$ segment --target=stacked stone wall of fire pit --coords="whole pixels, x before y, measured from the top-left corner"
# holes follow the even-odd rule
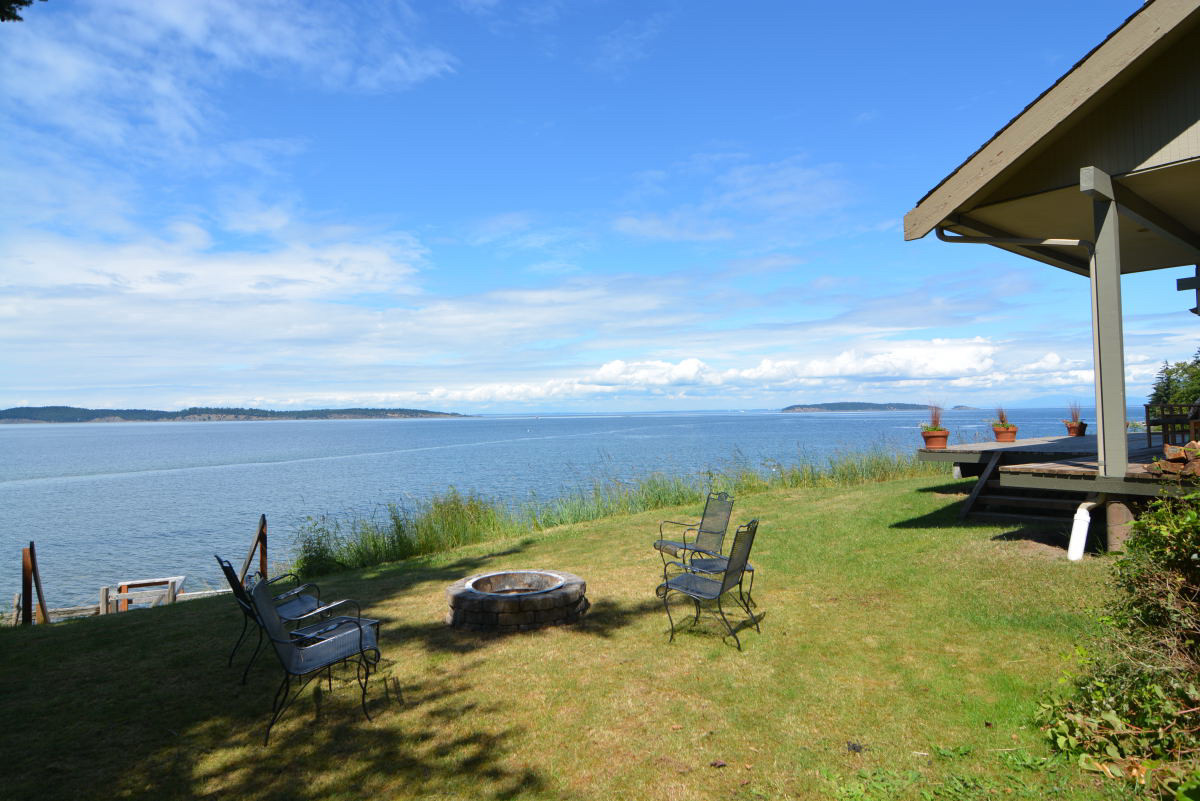
[[[579,576],[562,571],[550,570],[507,570],[464,578],[446,588],[450,608],[445,621],[453,627],[474,631],[512,632],[530,630],[546,626],[574,623],[587,612],[590,604],[586,596],[586,582]]]

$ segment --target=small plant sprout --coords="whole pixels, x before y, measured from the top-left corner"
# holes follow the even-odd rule
[[[935,404],[929,404],[930,419],[929,422],[922,425],[922,431],[940,431],[945,430],[941,422],[944,409],[941,405]]]

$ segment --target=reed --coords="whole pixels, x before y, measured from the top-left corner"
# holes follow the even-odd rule
[[[612,478],[595,479],[590,487],[544,501],[534,500],[514,508],[499,501],[453,490],[412,505],[391,503],[364,517],[337,518],[326,515],[306,520],[297,533],[297,558],[293,569],[302,576],[310,577],[451,550],[461,545],[600,519],[689,504],[700,506],[709,491],[727,491],[736,498],[782,488],[842,487],[948,473],[945,463],[919,462],[913,455],[880,449],[870,451],[838,454],[819,464],[803,458],[792,465],[769,461],[756,468],[738,459],[728,468],[706,470],[693,475],[673,475],[657,472],[631,481]]]

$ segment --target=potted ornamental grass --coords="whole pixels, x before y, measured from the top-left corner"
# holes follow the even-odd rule
[[[996,418],[993,422],[993,429],[996,442],[1011,442],[1015,441],[1017,432],[1017,426],[1009,421],[1004,407],[997,407],[996,412]]]
[[[1068,411],[1071,418],[1063,420],[1067,430],[1068,436],[1077,437],[1085,435],[1088,424],[1081,419],[1081,408],[1078,403],[1072,402],[1068,405]]]
[[[939,405],[934,404],[929,406],[930,418],[929,422],[921,425],[921,433],[924,440],[926,449],[943,449],[947,447],[948,431],[940,424],[944,409]]]

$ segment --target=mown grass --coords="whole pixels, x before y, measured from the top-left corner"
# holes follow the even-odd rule
[[[1061,548],[1039,544],[1045,532],[958,523],[957,505],[970,483],[927,477],[872,484],[777,489],[739,496],[734,518],[761,520],[755,554],[761,632],[742,630],[743,651],[721,641],[719,625],[707,615],[668,644],[666,614],[654,593],[662,567],[651,546],[659,518],[693,519],[698,504],[589,521],[328,577],[321,582],[324,598],[355,597],[381,622],[384,660],[371,686],[372,722],[362,718],[352,671],[336,674],[332,691],[309,686],[262,747],[261,737],[280,672],[272,654],[261,654],[245,687],[237,683],[246,650],[230,670],[224,661],[240,625],[240,614],[225,597],[47,627],[0,631],[0,742],[7,769],[0,796],[13,798],[298,799],[951,799],[1120,797],[1126,788],[1051,759],[1030,719],[1036,697],[1053,683],[1074,643],[1094,630],[1091,609],[1101,597],[1107,559],[1068,563]],[[559,568],[584,576],[594,608],[581,624],[508,636],[465,633],[444,626],[445,586],[464,575],[506,568]]]
[[[807,462],[788,464],[768,461],[759,470],[748,466],[725,470],[705,470],[692,475],[653,474],[631,481],[596,479],[588,490],[571,492],[545,502],[530,502],[514,509],[496,500],[452,490],[423,502],[408,505],[389,503],[367,517],[312,517],[298,530],[295,569],[302,576],[311,577],[446,551],[468,544],[546,530],[550,528],[681,505],[702,503],[708,491],[727,491],[736,498],[782,488],[846,487],[916,476],[950,475],[947,463],[918,461],[910,454],[878,450],[835,455],[822,464]]]

